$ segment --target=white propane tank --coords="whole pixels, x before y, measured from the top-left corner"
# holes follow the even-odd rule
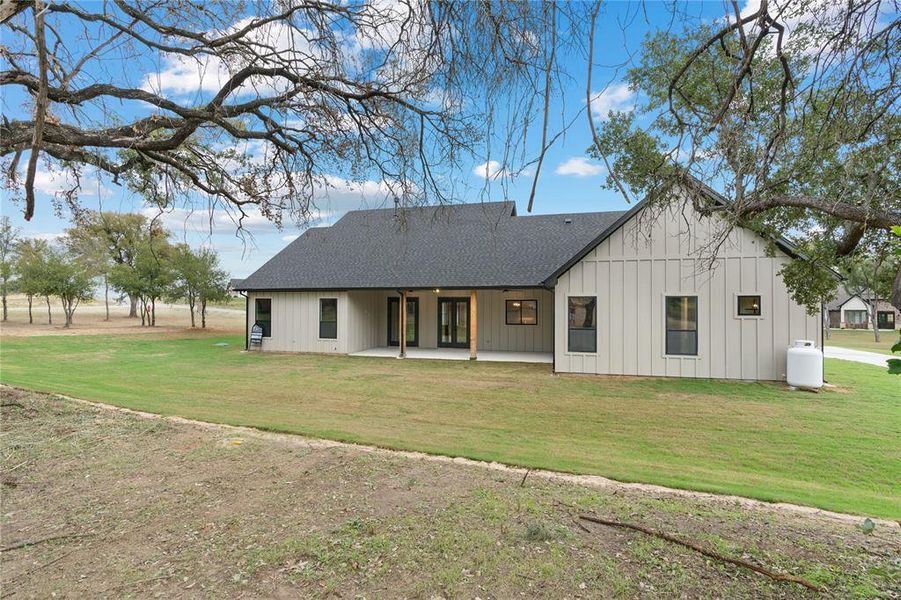
[[[807,340],[796,340],[793,347],[789,348],[787,352],[787,385],[794,387],[819,389],[823,386],[823,355],[820,349],[816,348],[813,341]]]

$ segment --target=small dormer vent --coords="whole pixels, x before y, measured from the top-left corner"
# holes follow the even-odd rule
[[[567,218],[569,217],[565,218],[564,219],[564,224],[568,224],[566,225],[572,224],[572,218]]]

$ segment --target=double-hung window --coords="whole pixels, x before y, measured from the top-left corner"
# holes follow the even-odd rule
[[[665,301],[665,353],[669,355],[698,356],[698,319],[697,296],[666,296]]]
[[[320,298],[319,338],[324,339],[337,339],[337,298]]]
[[[568,352],[596,353],[597,349],[597,330],[596,325],[597,297],[574,296],[568,298]]]

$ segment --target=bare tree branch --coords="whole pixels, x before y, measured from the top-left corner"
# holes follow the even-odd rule
[[[27,167],[25,186],[26,198],[26,206],[24,217],[28,221],[33,217],[35,205],[34,186],[37,164],[42,144],[48,102],[47,95],[48,82],[47,73],[48,69],[44,30],[44,11],[43,0],[35,0],[33,9],[34,13],[35,32],[34,36],[38,59],[39,84],[35,101],[35,112],[29,160]]]

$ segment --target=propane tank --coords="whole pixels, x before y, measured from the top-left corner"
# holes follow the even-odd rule
[[[815,347],[814,342],[809,340],[796,340],[793,346],[787,350],[787,382],[789,386],[816,389],[823,387],[823,355],[821,350]]]

